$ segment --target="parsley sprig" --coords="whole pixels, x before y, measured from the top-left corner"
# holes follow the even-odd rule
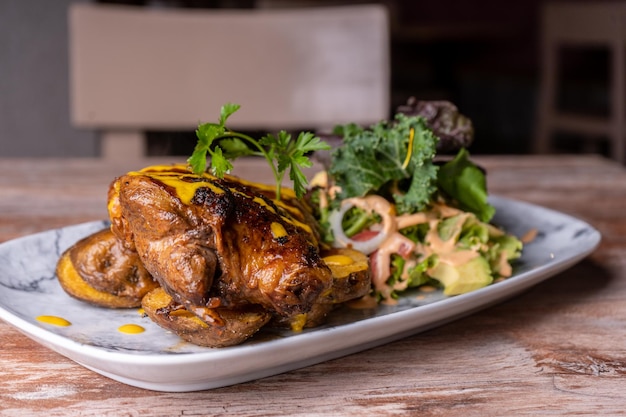
[[[289,169],[289,177],[292,181],[295,194],[299,198],[303,196],[308,182],[301,168],[313,166],[306,154],[319,150],[327,150],[331,147],[310,132],[301,132],[294,141],[291,134],[281,130],[277,135],[268,134],[258,140],[248,135],[230,130],[226,126],[226,120],[242,106],[237,104],[229,103],[222,106],[218,123],[204,123],[199,125],[196,131],[198,142],[188,162],[194,173],[199,175],[205,172],[207,168],[207,157],[210,157],[210,169],[212,174],[220,178],[233,169],[231,161],[241,156],[254,155],[264,157],[271,167],[276,183],[276,199],[281,200],[281,186],[285,173]]]

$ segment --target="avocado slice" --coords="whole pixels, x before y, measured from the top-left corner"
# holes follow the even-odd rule
[[[456,266],[446,263],[439,262],[433,269],[429,271],[429,275],[440,282],[444,287],[444,294],[448,296],[457,295],[473,291],[488,285],[494,282],[489,264],[485,258],[481,256],[477,256],[464,264],[459,266]]]

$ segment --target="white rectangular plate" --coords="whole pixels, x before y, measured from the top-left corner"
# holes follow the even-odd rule
[[[380,306],[374,309],[353,309],[345,307],[334,312],[327,325],[297,333],[286,331],[262,331],[251,340],[239,346],[215,349],[194,346],[165,331],[140,314],[137,309],[115,310],[94,307],[69,297],[61,288],[55,275],[55,267],[60,254],[79,239],[107,226],[107,222],[92,222],[49,231],[6,242],[0,245],[0,317],[34,340],[96,372],[127,384],[147,389],[176,392],[209,389],[243,382],[292,370],[360,351],[414,334],[464,316],[510,297],[573,265],[591,253],[600,242],[600,233],[588,224],[565,214],[542,207],[504,198],[491,197],[498,213],[493,221],[514,235],[521,236],[531,229],[539,230],[536,239],[525,246],[521,259],[515,264],[513,277],[468,294],[447,298],[439,292],[405,294],[395,306]],[[42,323],[35,319],[41,315],[61,316],[73,324],[65,328]],[[139,334],[125,334],[117,330],[122,324],[138,324],[147,330]]]

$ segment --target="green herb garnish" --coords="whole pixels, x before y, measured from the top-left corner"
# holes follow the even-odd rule
[[[463,147],[454,159],[442,166],[439,171],[437,181],[438,187],[451,197],[456,200],[462,210],[475,213],[482,222],[489,222],[495,213],[495,208],[488,203],[488,196],[485,176],[481,169],[472,162],[469,157],[469,152]]]
[[[393,122],[382,121],[368,128],[364,128],[353,124],[342,125],[335,128],[335,133],[343,137],[343,144],[333,152],[329,173],[341,191],[335,203],[350,197],[361,197],[372,193],[382,195],[394,202],[398,213],[415,213],[425,209],[441,191],[461,209],[474,213],[483,221],[488,222],[494,214],[495,210],[488,202],[485,176],[481,169],[470,160],[468,151],[462,147],[454,159],[440,166],[432,162],[435,156],[438,139],[427,126],[425,120],[420,116],[409,116],[399,113]]]
[[[426,125],[422,117],[397,114],[393,124],[383,120],[367,129],[353,124],[338,126],[334,131],[343,137],[343,145],[333,152],[332,164],[329,172],[340,189],[339,200],[352,197],[362,197],[369,193],[389,194],[396,204],[399,213],[416,212],[425,208],[430,202],[433,194],[436,190],[437,166],[432,162],[436,151],[437,138]]]
[[[276,136],[269,134],[257,140],[248,135],[230,130],[225,125],[228,118],[239,109],[241,105],[229,103],[222,106],[218,123],[208,123],[200,124],[196,131],[198,142],[188,162],[195,174],[200,175],[207,170],[207,156],[210,156],[210,169],[212,174],[220,178],[233,169],[231,161],[239,157],[251,155],[263,156],[271,167],[276,183],[276,199],[281,200],[281,185],[285,173],[289,169],[289,177],[292,181],[295,194],[299,198],[303,196],[308,182],[301,168],[313,166],[306,154],[319,150],[329,150],[330,146],[310,132],[301,132],[295,140],[285,131],[280,131]]]

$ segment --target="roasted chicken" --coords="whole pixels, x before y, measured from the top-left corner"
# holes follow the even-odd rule
[[[328,252],[328,258],[320,245],[317,227],[308,207],[288,189],[282,189],[282,200],[276,201],[273,188],[249,182],[230,176],[219,179],[208,174],[194,175],[183,165],[149,167],[117,178],[110,187],[108,208],[112,225],[110,231],[102,232],[99,239],[106,237],[106,243],[72,248],[71,273],[82,276],[83,283],[99,285],[101,291],[116,290],[115,280],[129,280],[119,269],[103,265],[122,265],[127,271],[140,272],[142,278],[157,281],[157,288],[143,298],[144,310],[155,322],[193,343],[216,347],[240,343],[268,323],[297,330],[321,324],[328,313],[341,303],[368,294],[370,287],[368,259],[356,251]],[[58,268],[59,280],[70,270]],[[95,237],[88,237],[86,241],[96,242]]]

